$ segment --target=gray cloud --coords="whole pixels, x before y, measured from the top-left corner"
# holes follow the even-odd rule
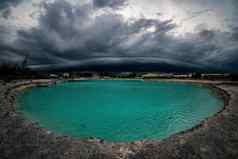
[[[126,55],[134,52],[134,48],[138,43],[142,43],[153,36],[151,33],[143,33],[148,28],[154,26],[157,30],[157,35],[162,37],[167,32],[175,27],[172,23],[172,21],[163,21],[148,19],[140,19],[131,24],[124,22],[122,17],[119,14],[105,13],[94,18],[91,17],[92,9],[87,5],[75,7],[64,1],[59,1],[52,4],[45,5],[46,12],[39,17],[39,28],[35,28],[29,31],[18,31],[19,36],[18,45],[30,50],[28,52],[42,52],[49,53],[52,55],[70,60],[71,59],[75,59],[79,60],[96,56],[126,56]],[[144,36],[138,37],[140,33]]]
[[[212,12],[212,9],[207,9],[205,10],[204,10],[196,12],[192,12],[192,15],[189,17],[181,20],[183,21],[181,22],[188,21],[201,15],[209,12]]]
[[[0,5],[0,10],[3,9],[7,8],[11,6],[16,6],[18,4],[22,1],[24,0],[1,0]]]
[[[62,67],[66,66],[71,67],[81,67],[86,65],[105,64],[117,64],[134,63],[138,64],[155,63],[164,63],[193,68],[203,68],[216,69],[228,71],[234,71],[234,67],[237,67],[238,59],[237,52],[238,32],[236,28],[230,31],[221,31],[208,29],[204,24],[199,25],[194,33],[188,33],[182,37],[171,34],[177,26],[172,19],[166,20],[143,18],[128,22],[119,14],[106,11],[96,15],[95,5],[98,8],[106,8],[104,7],[116,8],[125,4],[124,0],[113,1],[109,0],[104,0],[94,1],[94,6],[89,4],[77,5],[73,5],[64,0],[60,0],[53,3],[44,3],[43,8],[38,20],[40,25],[30,29],[19,29],[17,33],[17,38],[12,42],[5,41],[8,35],[6,32],[7,28],[0,27],[0,42],[1,54],[0,61],[7,61],[7,59],[12,59],[12,61],[22,60],[24,56],[29,54],[30,59],[30,63],[34,68],[41,67]]]
[[[93,0],[93,3],[96,8],[104,8],[106,7],[115,8],[113,9],[126,5],[126,1],[128,0]]]
[[[11,7],[15,7],[16,6],[21,2],[24,0],[1,0],[0,3],[0,14],[2,17],[7,19],[10,15],[11,13]]]

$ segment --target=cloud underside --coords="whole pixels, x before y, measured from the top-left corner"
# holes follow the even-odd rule
[[[23,57],[29,55],[31,68],[72,67],[78,67],[94,65],[106,65],[134,64],[139,65],[164,63],[191,68],[224,70],[225,71],[233,71],[238,65],[238,47],[237,43],[238,39],[238,29],[234,28],[229,31],[222,31],[212,30],[204,28],[194,33],[187,34],[183,37],[173,35],[173,31],[178,27],[172,19],[164,20],[145,18],[130,20],[125,20],[119,13],[113,12],[116,10],[127,5],[125,0],[94,0],[90,3],[74,5],[64,0],[57,0],[52,3],[42,3],[41,7],[43,7],[38,20],[39,25],[33,28],[27,29],[18,29],[13,41],[6,41],[10,35],[7,27],[0,26],[0,61],[17,62],[21,61]],[[7,2],[9,1],[4,1],[5,8],[12,4]],[[15,5],[19,1],[11,1]]]

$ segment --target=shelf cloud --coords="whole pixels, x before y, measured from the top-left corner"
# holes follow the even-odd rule
[[[238,4],[235,0],[209,0],[203,3],[196,1],[181,0],[169,0],[165,2],[164,0],[151,1],[152,5],[146,0],[139,0],[137,5],[133,0],[85,0],[81,1],[71,0],[57,0],[37,1],[35,0],[23,1],[12,0],[12,1],[0,1],[0,63],[18,63],[22,61],[25,56],[29,56],[29,64],[31,68],[72,67],[78,67],[94,65],[105,65],[126,64],[147,65],[164,63],[169,64],[191,68],[236,72],[238,67],[238,29],[236,11]],[[183,7],[190,8],[191,12],[184,10]],[[220,15],[214,22],[214,15]]]

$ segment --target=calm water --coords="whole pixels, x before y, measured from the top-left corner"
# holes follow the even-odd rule
[[[223,102],[214,95],[211,90],[205,87],[197,86],[188,84],[160,82],[126,81],[96,81],[84,81],[72,83],[67,83],[61,84],[47,88],[35,88],[25,91],[18,99],[20,111],[24,113],[26,117],[34,121],[38,121],[40,125],[59,134],[68,135],[78,138],[82,138],[95,137],[104,139],[108,141],[121,142],[126,142],[147,139],[163,139],[173,134],[190,128],[198,124],[204,119],[213,115],[222,109]]]

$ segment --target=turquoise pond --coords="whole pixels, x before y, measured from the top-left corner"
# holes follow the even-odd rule
[[[224,103],[220,98],[216,97],[213,91],[206,87],[202,86],[182,83],[162,82],[146,82],[138,80],[133,81],[121,80],[113,81],[115,80],[84,80],[86,81],[64,83],[48,87],[37,87],[25,90],[18,98],[18,110],[23,113],[26,118],[34,121],[39,122],[40,126],[48,129],[60,135],[68,135],[78,139],[83,139],[91,137],[99,138],[111,142],[128,142],[149,139],[163,139],[171,135],[191,128],[197,125],[203,120],[213,115],[222,110]]]

